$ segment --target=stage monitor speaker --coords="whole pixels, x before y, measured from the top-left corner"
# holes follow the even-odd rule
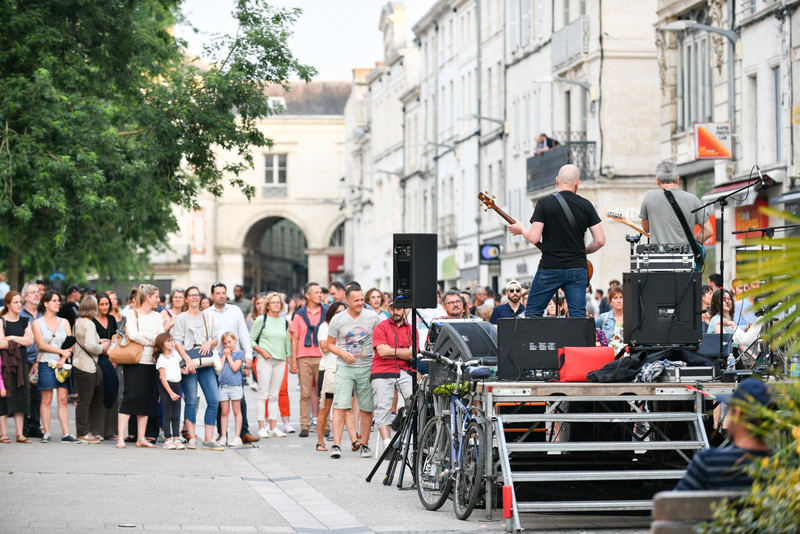
[[[467,361],[480,358],[483,365],[497,365],[498,354],[497,337],[496,329],[490,323],[483,321],[468,321],[463,322],[442,322],[433,351],[452,360],[460,360]]]
[[[438,305],[437,298],[437,234],[393,234],[393,285],[395,306],[402,308],[434,308]]]
[[[691,272],[642,272],[638,273],[623,273],[623,297],[624,301],[623,314],[623,340],[631,346],[650,345],[696,345],[702,341],[701,314],[701,273]]]
[[[595,346],[596,338],[594,320],[590,318],[566,318],[511,318],[498,320],[499,355],[498,360],[498,377],[502,380],[556,380],[558,367],[558,349],[568,346]]]

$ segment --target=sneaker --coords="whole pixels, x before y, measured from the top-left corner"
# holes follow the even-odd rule
[[[183,443],[179,440],[175,440],[177,441],[173,441],[177,450],[185,450],[186,448]]]
[[[41,440],[41,443],[49,443],[51,440],[51,434],[49,433],[44,433]]]
[[[185,448],[187,449],[194,450],[196,449],[197,440],[196,438],[192,438],[188,440]]]
[[[330,454],[331,458],[337,459],[340,458],[341,454],[341,450],[340,446],[334,444],[331,448],[331,452]]]
[[[270,434],[269,430],[265,427],[260,429],[259,428],[258,435],[260,438],[269,438]]]
[[[307,429],[301,429],[300,434],[299,432],[299,437],[308,437],[309,435],[309,430]]]
[[[223,447],[227,445],[227,437],[225,436],[221,436],[217,439],[217,443],[221,446],[223,446]]]
[[[370,458],[372,453],[370,447],[366,445],[362,445],[360,451],[360,456],[363,458]]]
[[[209,450],[224,451],[225,447],[221,445],[217,442],[212,440],[212,441],[207,442],[203,442],[203,444],[202,448],[205,450]]]
[[[71,434],[67,434],[67,435],[62,436],[61,441],[63,443],[81,443],[81,440],[80,440]]]
[[[176,450],[176,446],[174,442],[171,440],[167,441],[165,441],[163,448],[166,450]]]
[[[245,445],[240,437],[235,437],[237,438],[232,439],[228,444],[229,447],[239,447]]]
[[[290,433],[295,433],[296,431],[294,427],[290,424],[289,423],[285,423],[284,425],[284,429],[285,433],[289,434]]]
[[[78,436],[77,439],[83,443],[97,444],[101,441],[100,438],[91,434],[89,434],[82,436]]]
[[[270,436],[271,437],[286,437],[287,435],[286,433],[281,430],[276,426],[275,428],[270,431],[269,430]]]
[[[254,391],[256,391],[258,390],[258,386],[256,382],[255,381],[251,381],[250,385],[250,389]]]

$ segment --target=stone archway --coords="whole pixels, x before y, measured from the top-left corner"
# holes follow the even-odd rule
[[[245,237],[243,256],[243,283],[246,293],[256,294],[260,292],[276,290],[289,294],[300,291],[302,287],[308,280],[308,256],[306,252],[308,246],[306,236],[300,227],[292,221],[283,217],[271,216],[260,220],[250,227]]]

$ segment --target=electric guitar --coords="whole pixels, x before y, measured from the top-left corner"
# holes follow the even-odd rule
[[[636,231],[642,235],[649,238],[649,233],[646,232],[641,228],[632,223],[623,216],[621,212],[615,211],[609,211],[607,214],[608,217],[613,220],[624,224]]]
[[[494,200],[494,196],[489,197],[488,191],[484,193],[479,191],[478,198],[480,202],[484,207],[484,211],[488,211],[488,209],[492,209],[509,224],[514,224],[515,220],[495,204]],[[593,264],[587,259],[588,280],[590,281],[593,275]],[[541,250],[541,243],[537,243],[535,246]]]

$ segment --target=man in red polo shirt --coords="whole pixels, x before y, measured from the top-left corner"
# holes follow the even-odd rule
[[[391,437],[391,408],[395,392],[399,393],[398,405],[406,405],[410,402],[412,393],[412,382],[410,362],[412,355],[412,334],[411,325],[406,321],[407,309],[395,308],[393,302],[388,305],[391,317],[376,325],[373,334],[373,346],[374,354],[371,371],[371,384],[375,406],[374,413],[375,424],[386,447]]]
[[[308,437],[311,422],[310,409],[313,382],[319,373],[319,364],[322,357],[317,336],[318,327],[323,322],[328,308],[321,305],[322,291],[318,283],[309,281],[304,288],[307,305],[303,307],[294,314],[291,330],[291,355],[289,360],[290,372],[299,375],[299,380],[301,392],[300,407],[300,417],[301,429],[299,437]],[[315,406],[315,415],[319,407]]]

